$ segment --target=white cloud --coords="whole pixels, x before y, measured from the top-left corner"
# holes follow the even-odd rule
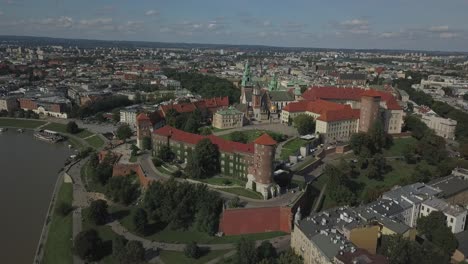
[[[370,32],[370,28],[368,20],[362,19],[353,19],[349,20],[343,21],[337,24],[334,24],[334,27],[341,31],[341,33],[356,34],[369,34]]]
[[[149,10],[145,12],[145,15],[148,16],[158,16],[160,14],[159,11],[155,10]]]
[[[31,21],[32,23],[36,23],[42,25],[56,27],[63,28],[67,28],[72,27],[73,23],[73,19],[70,17],[64,16],[60,16],[62,17],[54,18],[47,18],[36,21]]]
[[[439,37],[442,38],[456,38],[460,36],[460,34],[459,33],[451,32],[443,32],[439,34]]]
[[[111,18],[94,18],[96,19],[81,20],[80,19],[79,24],[86,27],[96,27],[101,26],[110,25],[113,23],[113,19]]]
[[[449,31],[449,27],[445,25],[446,26],[433,26],[429,28],[429,31],[432,32],[445,32]]]

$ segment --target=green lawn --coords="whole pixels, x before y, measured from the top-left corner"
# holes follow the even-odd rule
[[[401,156],[406,145],[410,144],[417,143],[417,139],[416,139],[412,137],[407,137],[409,138],[400,138],[394,139],[393,145],[388,149],[389,150],[384,149],[383,154],[388,157],[395,156]]]
[[[81,141],[77,139],[72,137],[68,137],[67,140],[71,146],[72,145],[75,149],[81,150],[83,150],[87,147],[81,143]]]
[[[93,133],[85,129],[82,130],[74,136],[76,136],[80,138],[86,138],[91,136],[94,135]]]
[[[85,141],[93,147],[93,148],[98,149],[102,147],[103,147],[104,143],[105,143],[101,138],[100,136],[96,135],[93,136],[89,138],[85,139]]]
[[[179,230],[173,230],[166,228],[148,235],[144,238],[154,241],[170,243],[187,243],[193,241],[202,244],[216,244],[235,243],[241,239],[241,235],[217,237],[211,236],[206,233],[190,230],[183,231]],[[132,222],[132,213],[137,210],[137,206],[128,207],[118,206],[111,206],[108,210],[112,213],[118,212],[119,216],[119,221],[125,228],[131,232],[135,233],[135,229]],[[263,233],[243,235],[245,237],[255,240],[263,240],[285,235],[288,235],[283,232],[269,232],[267,233]],[[153,224],[151,221],[149,225]]]
[[[55,131],[61,133],[69,133],[66,131],[66,127],[68,127],[64,124],[56,123],[51,123],[47,125],[42,128],[45,129]]]
[[[46,123],[45,121],[35,120],[14,119],[6,119],[0,118],[0,127],[11,127],[20,128],[33,129],[38,127]]]
[[[227,186],[239,186],[244,187],[246,183],[246,182],[236,178],[226,177],[212,177],[214,178],[209,178],[201,180],[201,181],[212,185]],[[226,181],[229,181],[228,185],[227,183],[226,185]]]
[[[247,142],[251,142],[253,141],[265,133],[266,133],[275,138],[282,138],[283,136],[282,134],[271,131],[265,130],[244,130],[241,132],[245,134],[247,138]],[[231,140],[231,133],[223,135],[219,136],[225,139],[230,140]]]
[[[308,142],[308,141],[298,138],[296,138],[288,142],[283,146],[280,157],[281,157],[282,160],[286,160],[289,159],[289,156],[294,154],[298,152],[300,148],[300,147],[305,146]]]
[[[48,264],[72,263],[72,211],[67,216],[63,217],[58,214],[54,210],[47,240],[45,245],[43,263]],[[63,202],[69,203],[71,205],[73,197],[72,183],[63,183],[59,191],[56,204]]]
[[[87,165],[82,166],[81,171],[81,176],[82,180],[86,185],[86,190],[90,192],[94,192],[105,193],[105,186],[104,186],[99,183],[95,183],[92,178],[92,169],[89,165],[89,163],[85,164]]]
[[[242,196],[254,199],[263,199],[263,197],[260,193],[252,191],[253,190],[246,189],[242,187],[236,187],[232,188],[225,188],[219,189],[219,190],[227,192],[238,195],[238,196]]]
[[[183,252],[173,251],[168,251],[164,250],[160,252],[160,257],[163,262],[167,264],[199,264],[206,263],[209,261],[224,255],[225,254],[231,251],[232,250],[225,250],[211,251],[201,257],[197,259],[193,259],[189,258],[186,257]]]

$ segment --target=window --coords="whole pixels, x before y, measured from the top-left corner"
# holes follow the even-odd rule
[[[453,223],[454,222],[454,218],[452,216],[450,219],[450,223]]]

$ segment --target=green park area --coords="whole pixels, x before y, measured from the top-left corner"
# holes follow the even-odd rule
[[[183,252],[164,250],[160,252],[160,256],[161,260],[165,263],[172,264],[170,263],[185,264],[201,264],[206,263],[212,260],[222,256],[231,251],[229,250],[225,250],[209,251],[197,259],[187,258]]]
[[[247,189],[243,187],[235,187],[231,188],[221,188],[218,190],[241,196],[246,197],[248,198],[261,200],[264,197],[259,193],[249,189]]]
[[[64,216],[54,209],[51,220],[51,222],[47,240],[45,245],[43,263],[48,264],[72,263],[72,212],[70,212]],[[63,203],[67,204],[71,206],[73,195],[72,183],[63,183],[58,193],[55,207]]]
[[[211,236],[207,233],[198,231],[191,228],[184,230],[174,230],[167,227],[160,229],[156,226],[159,224],[151,220],[148,225],[147,233],[141,236],[149,240],[160,242],[180,244],[183,243],[188,243],[194,241],[200,244],[222,244],[235,243],[243,237],[246,237],[253,240],[263,240],[285,235],[287,233],[279,232],[271,232],[254,234],[225,236],[219,237],[215,236]],[[128,230],[133,233],[138,233],[132,221],[132,217],[138,209],[138,206],[127,207],[114,205],[109,208],[110,213]]]
[[[241,186],[241,187],[245,186],[246,182],[236,178],[228,177],[215,177],[211,178],[201,179],[202,182],[213,185],[222,186]]]
[[[18,119],[0,118],[0,127],[7,127],[18,128],[33,129],[38,127],[46,123],[45,121],[35,120]]]
[[[105,143],[103,139],[98,135],[94,135],[94,136],[89,137],[85,139],[86,142],[94,148],[96,149],[100,149]]]
[[[51,123],[47,125],[42,128],[45,129],[50,130],[65,134],[70,133],[68,132],[67,131],[67,125],[65,124],[55,123]],[[82,129],[77,133],[73,135],[80,138],[84,138],[92,136],[94,134],[89,131],[85,129]]]
[[[288,160],[289,156],[293,155],[299,151],[301,147],[305,146],[309,141],[298,138],[296,138],[289,141],[285,144],[283,145],[280,156],[282,160]]]

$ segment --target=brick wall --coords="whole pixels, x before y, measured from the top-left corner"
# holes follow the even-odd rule
[[[136,174],[139,180],[140,184],[141,188],[142,187],[146,189],[152,180],[152,179],[147,178],[144,173],[143,170],[139,164],[115,164],[113,167],[113,172],[112,176],[114,177],[123,176],[127,176],[134,173]]]
[[[291,221],[292,217],[291,208],[287,207],[265,207],[263,208],[245,208],[227,209],[222,212],[219,230],[227,235],[233,235],[257,233],[279,231],[290,233],[291,229]]]

